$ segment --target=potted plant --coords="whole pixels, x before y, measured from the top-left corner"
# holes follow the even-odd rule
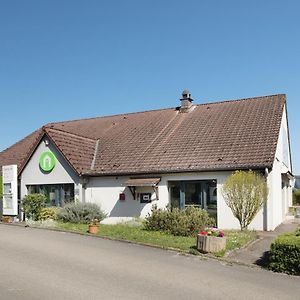
[[[99,230],[100,223],[98,219],[93,219],[89,225],[89,227],[88,232],[92,234],[97,234]]]
[[[226,246],[226,237],[224,236],[224,232],[219,230],[216,228],[210,228],[202,231],[198,233],[197,238],[197,249],[201,252],[205,253],[212,252],[218,252],[224,250]]]
[[[12,223],[12,217],[10,216],[3,216],[2,218],[2,222],[7,223]]]

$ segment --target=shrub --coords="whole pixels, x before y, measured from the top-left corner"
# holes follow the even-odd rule
[[[29,218],[34,220],[35,221],[40,219],[40,216],[42,209],[44,206],[47,200],[46,196],[42,194],[29,194],[24,197],[22,201],[22,206],[26,216]]]
[[[67,204],[64,208],[59,209],[57,212],[57,219],[63,222],[78,223],[83,223],[87,224],[91,222],[93,219],[97,219],[101,222],[106,216],[106,214],[102,211],[98,205],[90,203],[82,203],[78,202],[80,203],[71,203]]]
[[[300,275],[300,228],[294,233],[286,233],[279,236],[271,245],[269,256],[269,266],[268,264],[269,269],[278,272],[282,272],[295,275]]]
[[[144,222],[144,228],[147,230],[162,230],[177,236],[190,236],[195,235],[198,231],[203,229],[208,226],[213,226],[215,221],[210,217],[206,211],[198,208],[193,207],[189,207],[183,210],[177,208],[171,209],[170,208],[164,209],[159,209],[155,206],[153,206],[150,214],[147,215]]]
[[[50,219],[55,220],[56,218],[57,211],[60,209],[57,207],[44,207],[46,208],[42,208],[42,210],[41,210],[39,219],[42,220],[46,220]]]
[[[241,230],[247,229],[248,226],[252,221],[262,206],[267,200],[268,193],[268,189],[267,184],[264,178],[250,170],[251,171],[237,171],[228,178],[225,182],[223,186],[222,193],[225,201],[232,211],[233,215],[237,218],[240,224]]]
[[[300,189],[294,189],[293,192],[293,205],[300,205]]]

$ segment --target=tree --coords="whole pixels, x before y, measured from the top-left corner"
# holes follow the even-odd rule
[[[231,209],[233,214],[238,220],[240,224],[241,230],[247,229],[248,226],[254,218],[262,206],[267,200],[268,194],[268,189],[267,184],[264,178],[250,170],[248,171],[237,171],[230,176],[226,181],[223,186],[222,193],[226,203]]]

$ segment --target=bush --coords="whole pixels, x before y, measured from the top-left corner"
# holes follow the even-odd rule
[[[250,170],[248,171],[237,171],[230,175],[223,185],[222,192],[225,201],[227,205],[231,210],[233,214],[238,220],[240,224],[241,230],[247,229],[248,226],[252,221],[262,206],[267,200],[268,193],[268,189],[266,181],[263,177]]]
[[[57,211],[60,209],[57,207],[44,207],[46,208],[42,208],[42,211],[41,209],[39,220],[46,220],[50,219],[55,220],[56,218]]]
[[[90,223],[93,219],[97,219],[101,222],[106,216],[106,214],[102,211],[98,205],[90,203],[70,203],[65,206],[65,207],[58,210],[57,213],[57,219],[63,222],[78,223],[86,223],[86,224]]]
[[[29,194],[24,197],[22,201],[22,206],[26,216],[29,218],[34,220],[35,221],[39,220],[41,212],[47,200],[46,196],[42,194]]]
[[[165,231],[172,234],[176,236],[190,236],[194,235],[201,230],[209,226],[213,226],[215,222],[213,218],[208,215],[207,211],[197,208],[193,207],[189,207],[183,210],[177,208],[171,209],[170,208],[164,209],[159,209],[155,206],[153,206],[150,214],[147,215],[144,222],[144,228],[147,230]]]
[[[271,245],[269,257],[269,266],[268,264],[269,269],[278,272],[282,272],[295,275],[300,275],[300,228],[294,233],[288,233],[280,235]]]
[[[300,189],[294,189],[293,192],[293,205],[300,205]]]

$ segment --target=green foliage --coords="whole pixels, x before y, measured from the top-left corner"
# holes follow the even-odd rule
[[[99,222],[103,220],[106,216],[106,215],[101,209],[98,205],[90,203],[82,203],[78,202],[80,203],[71,203],[67,204],[64,208],[59,209],[57,212],[57,219],[63,222],[78,223],[83,223],[87,224],[91,222],[92,220],[97,219]]]
[[[43,208],[47,200],[46,196],[42,194],[29,194],[24,197],[22,201],[23,210],[24,210],[26,217],[27,217],[36,221],[40,219],[40,215]]]
[[[46,220],[50,219],[55,220],[56,218],[57,211],[60,209],[57,207],[44,207],[46,208],[42,208],[42,211],[41,209],[39,220]]]
[[[196,236],[175,236],[162,231],[148,231],[139,226],[137,227],[122,223],[123,224],[109,225],[101,225],[101,229],[97,235],[107,237],[113,239],[130,241],[136,243],[142,243],[159,246],[159,247],[166,248],[178,249],[182,251],[198,255],[199,253],[196,247]],[[226,242],[226,250],[218,253],[214,253],[215,256],[224,256],[225,252],[239,248],[248,243],[256,238],[256,233],[252,231],[247,231],[225,230]],[[75,231],[83,233],[86,233],[88,225],[84,224],[62,223],[58,222],[54,224],[58,228],[69,231]]]
[[[229,177],[226,181],[223,186],[222,193],[226,203],[230,208],[233,214],[238,220],[240,224],[241,230],[247,229],[248,226],[254,218],[262,206],[267,200],[268,193],[268,189],[267,184],[264,178],[250,170],[251,171],[237,171]]]
[[[300,227],[295,233],[288,233],[280,235],[276,240],[272,243],[269,256],[269,269],[278,272],[282,272],[295,275],[300,275]]]
[[[144,223],[144,229],[149,230],[164,231],[172,234],[176,236],[190,236],[194,235],[201,230],[208,226],[213,226],[215,222],[213,218],[210,217],[206,211],[198,208],[193,207],[189,207],[183,210],[177,208],[171,209],[170,208],[164,209],[159,209],[153,205],[151,213],[146,216]]]
[[[300,205],[300,189],[294,189],[293,192],[293,205]]]

